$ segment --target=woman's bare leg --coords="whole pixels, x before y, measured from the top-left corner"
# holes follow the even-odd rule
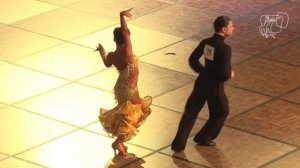
[[[125,139],[124,135],[120,135],[112,144],[112,148],[114,149],[116,155],[116,150],[120,151],[119,152],[119,156],[120,155],[126,156],[127,154],[127,148],[124,144]]]

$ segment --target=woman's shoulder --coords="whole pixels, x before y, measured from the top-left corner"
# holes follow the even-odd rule
[[[106,55],[108,56],[112,56],[115,55],[115,52],[110,52]]]
[[[110,58],[114,57],[115,53],[113,52],[108,52],[107,57],[108,58],[112,59]]]

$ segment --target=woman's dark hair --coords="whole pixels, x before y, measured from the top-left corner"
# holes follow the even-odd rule
[[[116,27],[118,28],[115,28],[113,32],[114,36],[114,40],[116,43],[116,44],[120,45],[124,43],[124,36],[121,28],[120,27]],[[129,28],[128,30],[129,34],[130,34]]]
[[[229,23],[230,20],[231,22],[231,18],[230,18],[226,16],[219,16],[219,18],[218,16],[214,22],[214,26],[215,32],[220,32],[224,26],[225,28]]]

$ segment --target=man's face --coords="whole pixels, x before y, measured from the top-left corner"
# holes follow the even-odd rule
[[[225,36],[232,36],[233,34],[234,27],[232,21],[229,21],[229,23],[225,28],[225,33],[224,31]]]

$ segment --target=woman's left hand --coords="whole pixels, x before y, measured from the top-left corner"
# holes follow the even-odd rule
[[[101,56],[105,54],[105,51],[103,47],[99,42],[98,45],[94,51],[99,51],[101,55]]]

